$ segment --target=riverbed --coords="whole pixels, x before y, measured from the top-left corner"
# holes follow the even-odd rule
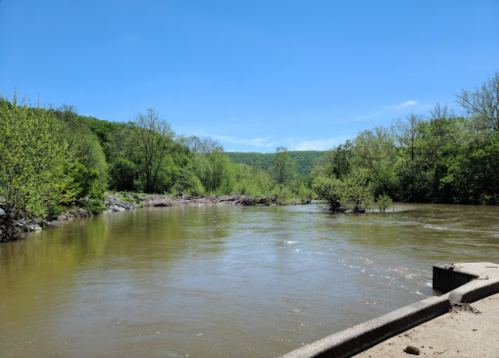
[[[499,207],[397,204],[388,213],[348,214],[331,214],[317,204],[302,206],[274,207],[183,207],[151,208],[110,214],[67,222],[60,227],[32,234],[20,241],[0,245],[0,357],[173,357],[267,357],[278,356],[305,344],[434,294],[431,285],[431,266],[443,262],[499,261]]]

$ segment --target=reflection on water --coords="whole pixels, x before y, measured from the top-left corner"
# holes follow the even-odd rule
[[[65,223],[62,227],[31,235],[22,241],[0,245],[0,356],[11,357],[261,357],[277,356],[312,341],[433,294],[430,286],[432,265],[439,262],[484,261],[498,262],[499,230],[499,207],[426,205],[397,205],[394,211],[387,214],[348,215],[328,213],[316,205],[291,207],[224,207],[152,208],[113,214]]]

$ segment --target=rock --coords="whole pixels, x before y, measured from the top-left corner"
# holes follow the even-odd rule
[[[419,348],[412,346],[408,345],[404,350],[405,353],[416,355],[420,355],[420,352]]]
[[[108,208],[107,212],[118,212],[127,210],[131,210],[135,209],[136,205],[134,203],[128,202],[122,202],[120,198],[110,195],[105,199],[104,206]]]
[[[163,207],[172,206],[172,204],[170,203],[164,202],[161,202],[154,204],[154,207]]]
[[[34,222],[34,221],[27,219],[21,219],[17,221],[16,220],[15,224],[20,227],[23,231],[35,231],[42,230],[41,226]]]
[[[0,216],[5,215],[6,215],[5,211],[1,208],[0,209]]]

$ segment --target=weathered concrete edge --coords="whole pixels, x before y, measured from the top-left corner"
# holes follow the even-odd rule
[[[359,353],[387,339],[415,326],[437,317],[447,312],[453,303],[471,303],[495,293],[499,292],[499,277],[482,279],[472,272],[463,271],[463,273],[476,276],[476,279],[440,297],[431,297],[409,305],[377,318],[337,333],[302,347],[284,355],[280,358],[347,358]]]
[[[495,277],[497,278],[492,278],[483,280],[483,281],[479,278],[464,285],[454,290],[449,293],[449,301],[451,304],[458,303],[471,303],[499,292],[499,278]]]
[[[283,356],[280,358],[305,358],[318,357],[322,358],[331,357],[337,358],[342,357],[348,357],[358,353],[384,340],[408,329],[440,315],[448,311],[451,306],[448,299],[448,294],[438,297],[431,297],[404,307],[382,316],[337,333],[315,342],[302,347]]]

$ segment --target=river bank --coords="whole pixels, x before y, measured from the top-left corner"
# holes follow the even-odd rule
[[[266,206],[277,205],[301,205],[310,204],[311,200],[303,201],[295,201],[283,202],[275,198],[267,196],[258,196],[254,197],[250,195],[208,196],[192,196],[181,194],[174,197],[170,197],[165,195],[142,195],[131,193],[116,193],[107,195],[102,205],[107,209],[103,213],[121,212],[146,207],[167,207],[190,206],[249,206],[262,205]],[[98,214],[94,214],[82,207],[73,207],[55,217],[50,217],[39,222],[28,219],[21,219],[13,222],[20,234],[42,230],[46,228],[58,226],[62,222],[78,218],[90,217]],[[2,222],[1,218],[5,215],[5,211],[0,208],[0,243],[12,240],[2,240],[2,232],[9,230]]]

